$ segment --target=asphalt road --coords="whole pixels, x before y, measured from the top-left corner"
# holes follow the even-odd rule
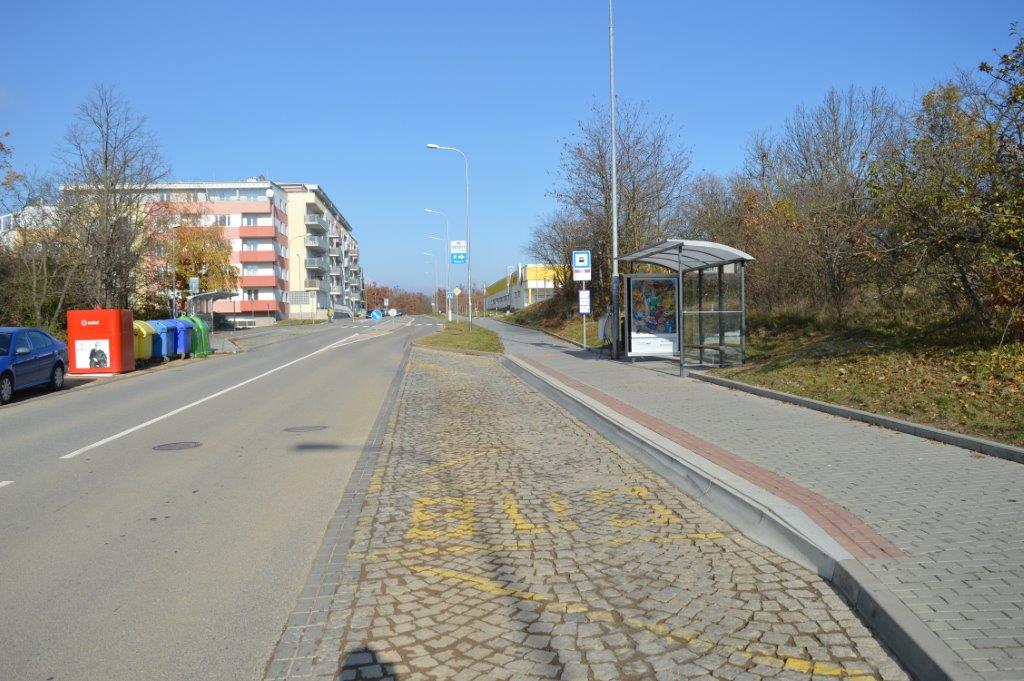
[[[0,481],[12,481],[0,488],[0,679],[38,680],[93,679],[259,679],[309,570],[310,564],[410,339],[432,330],[426,318],[397,318],[370,330],[350,320],[272,341],[250,352],[173,365],[150,373],[94,383],[65,392],[26,399],[0,409]],[[154,446],[179,442],[200,442],[192,449],[157,451]],[[305,425],[318,428],[295,433],[284,430]]]

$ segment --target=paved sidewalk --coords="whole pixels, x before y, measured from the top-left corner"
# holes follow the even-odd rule
[[[607,406],[659,432],[800,507],[886,585],[969,667],[988,680],[1024,680],[1024,466],[1019,464],[693,380],[604,360],[538,332],[483,319],[480,323],[499,332],[508,353],[580,389]]]
[[[315,677],[350,679],[652,679],[665,680],[839,678],[857,681],[908,678],[832,588],[814,573],[751,541],[507,372],[496,357],[469,356],[415,349],[362,504],[352,504],[351,544],[332,551],[327,584],[309,586],[268,670],[268,679]]]

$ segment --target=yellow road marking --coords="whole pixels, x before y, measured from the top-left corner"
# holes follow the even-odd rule
[[[728,644],[719,644],[698,638],[696,633],[683,629],[671,629],[664,624],[647,622],[635,617],[630,617],[620,620],[628,626],[648,631],[666,639],[681,642],[704,653],[717,647],[731,654],[737,653],[746,659],[781,660],[786,670],[824,676],[851,677],[850,681],[865,676],[872,678],[866,671],[855,669],[848,670],[838,666],[791,657],[779,658],[763,655],[754,656],[749,652]],[[432,575],[468,585],[490,594],[513,597],[543,603],[548,607],[563,611],[584,614],[592,621],[614,622],[618,617],[611,611],[591,608],[581,603],[568,603],[556,601],[551,597],[534,592],[512,588],[493,580],[449,569],[416,564],[410,561],[402,561],[401,564],[415,573]]]
[[[518,532],[527,532],[532,533],[541,531],[541,528],[535,524],[530,522],[520,513],[515,495],[511,493],[505,493],[503,496],[503,505],[505,514],[513,523],[514,530]]]
[[[493,451],[483,451],[452,458],[425,468],[418,470],[418,475],[429,475],[442,470],[468,462],[483,456],[489,455]]]
[[[443,536],[450,538],[458,538],[470,535],[475,531],[475,518],[473,511],[476,501],[470,497],[445,497],[419,497],[414,500],[412,519],[412,525],[406,535],[407,539],[434,539]],[[457,521],[458,525],[454,528],[449,530],[435,529],[427,529],[426,525],[432,524],[434,520]],[[436,506],[454,506],[454,510],[432,511],[427,508]]]

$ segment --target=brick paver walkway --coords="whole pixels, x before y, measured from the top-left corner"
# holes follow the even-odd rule
[[[864,551],[850,550],[973,669],[992,681],[1024,680],[1024,466],[957,448],[689,379],[602,360],[541,333],[483,319],[481,323],[499,332],[509,353],[564,375],[656,422],[668,426],[784,480],[794,489],[823,497],[868,527],[872,536],[860,534]],[[897,548],[898,553],[874,550],[875,537]],[[826,521],[815,519],[844,546],[851,547]],[[683,443],[695,452],[712,458],[696,447]]]
[[[814,573],[754,543],[514,377],[496,359],[415,349],[348,548],[337,562],[347,577],[307,592],[310,611],[294,618],[268,671],[269,678],[323,677],[422,679],[906,679],[902,671],[832,589]]]

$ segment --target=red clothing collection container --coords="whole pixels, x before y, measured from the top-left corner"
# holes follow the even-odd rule
[[[131,310],[113,309],[95,309],[91,310],[68,310],[67,315],[68,349],[70,366],[69,374],[123,373],[134,370],[134,344],[133,315]]]

